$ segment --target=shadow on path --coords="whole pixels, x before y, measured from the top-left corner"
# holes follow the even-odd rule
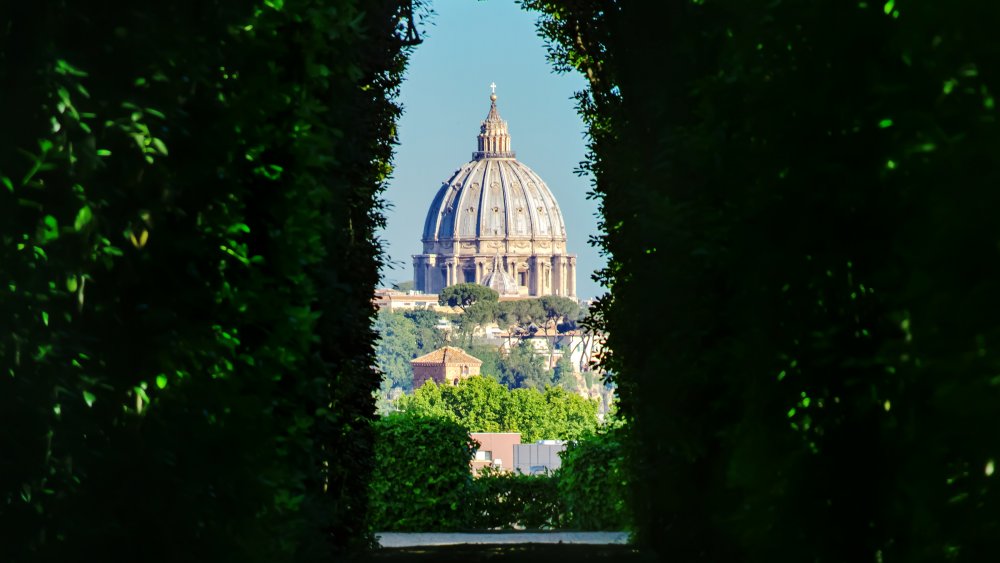
[[[628,543],[629,536],[628,532],[581,532],[567,531],[533,532],[507,531],[501,532],[466,533],[409,533],[387,532],[376,533],[382,548],[394,548],[467,544],[580,544],[603,545],[623,545]]]
[[[542,543],[474,544],[423,546],[399,548],[384,548],[351,560],[356,563],[380,563],[400,561],[413,562],[471,563],[488,562],[492,563],[511,562],[528,563],[581,562],[592,561],[634,563],[652,563],[656,561],[650,554],[641,552],[632,546],[616,544],[609,545]]]

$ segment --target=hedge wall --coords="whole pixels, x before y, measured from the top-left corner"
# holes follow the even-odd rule
[[[370,419],[379,378],[372,370],[371,294],[378,277],[380,248],[373,231],[383,222],[378,195],[388,173],[398,107],[392,101],[403,69],[411,4],[401,0],[184,0],[155,3],[56,0],[47,2],[7,2],[0,9],[0,286],[0,528],[11,541],[0,541],[0,561],[70,560],[97,553],[105,560],[327,561],[334,551],[367,544],[365,484],[372,464]]]
[[[543,13],[539,31],[548,38],[555,67],[584,73],[589,84],[578,100],[592,139],[584,169],[592,173],[602,219],[598,243],[610,260],[597,277],[611,289],[591,320],[607,330],[611,353],[604,363],[617,384],[622,415],[631,422],[632,495],[639,540],[671,561],[983,561],[1000,554],[1000,441],[995,412],[1000,400],[1000,326],[993,311],[1000,309],[998,243],[1000,119],[995,97],[1000,89],[1000,4],[978,2],[687,0],[652,2],[532,0],[524,4]]]
[[[469,491],[472,479],[470,463],[478,445],[470,437],[467,429],[447,419],[400,414],[392,414],[375,422],[375,468],[369,488],[372,508],[371,525],[378,531],[429,531],[461,529],[467,527]]]

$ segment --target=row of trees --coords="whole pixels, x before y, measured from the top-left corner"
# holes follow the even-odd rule
[[[546,368],[546,355],[554,352],[551,342],[549,351],[542,350],[527,342],[516,343],[504,353],[498,347],[491,345],[473,345],[464,347],[473,356],[483,361],[480,373],[492,378],[511,389],[524,388],[543,390],[548,386],[557,386],[571,392],[579,391],[581,386],[571,360],[565,355],[558,360],[551,370]],[[584,386],[589,387],[585,376]]]
[[[430,381],[412,394],[400,398],[396,405],[400,411],[419,416],[451,420],[474,432],[520,432],[522,441],[527,443],[543,439],[555,439],[572,440],[595,431],[598,426],[598,405],[596,400],[591,400],[557,387],[548,387],[543,390],[521,388],[512,390],[488,377],[479,376],[466,379],[455,385],[438,385]]]
[[[561,296],[544,296],[532,299],[523,299],[499,301],[499,294],[491,288],[476,283],[463,283],[444,288],[439,295],[439,304],[462,308],[461,325],[464,331],[470,331],[479,326],[496,323],[511,330],[526,334],[539,329],[541,324],[547,331],[549,325],[558,325],[560,331],[576,328],[576,323],[586,314],[575,300]]]
[[[392,388],[404,392],[412,392],[412,359],[432,351],[449,343],[438,322],[443,319],[459,328],[454,342],[485,363],[481,371],[511,388],[524,387],[544,389],[546,385],[556,385],[572,391],[579,387],[572,363],[568,358],[562,358],[552,371],[545,368],[544,351],[523,343],[523,339],[536,333],[539,325],[557,324],[560,329],[574,328],[584,312],[574,300],[556,296],[499,302],[497,292],[480,284],[460,284],[444,289],[440,297],[440,303],[464,309],[459,315],[443,314],[425,310],[397,311],[382,310],[375,319],[374,330],[379,336],[376,346],[377,366],[384,377],[380,393],[383,403],[394,394]],[[474,344],[473,333],[490,322],[504,325],[519,336],[511,337],[509,351],[502,353],[496,345]],[[550,342],[549,354],[555,353]],[[380,409],[387,408],[388,404],[381,404]]]
[[[601,207],[602,233],[597,242],[610,258],[599,278],[611,290],[593,316],[609,335],[606,368],[615,375],[623,415],[631,422],[633,499],[639,541],[675,561],[986,561],[1000,553],[1000,432],[996,431],[1000,365],[999,221],[1000,115],[995,99],[1000,89],[1000,4],[977,2],[686,0],[651,2],[528,0],[523,4],[544,14],[540,28],[557,68],[580,71],[590,87],[577,98],[591,137],[587,163]]]

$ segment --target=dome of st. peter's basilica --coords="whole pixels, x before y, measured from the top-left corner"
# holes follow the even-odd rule
[[[489,112],[478,137],[478,148],[471,161],[461,166],[439,189],[428,211],[423,233],[423,254],[413,256],[415,288],[426,293],[438,293],[441,289],[458,283],[473,282],[491,286],[503,295],[541,296],[550,294],[575,297],[576,255],[566,254],[566,229],[559,206],[545,182],[532,170],[517,160],[511,149],[507,124],[500,118],[493,93]]]

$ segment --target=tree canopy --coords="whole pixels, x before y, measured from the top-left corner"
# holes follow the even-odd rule
[[[566,321],[574,321],[578,319],[582,311],[576,300],[567,297],[550,295],[538,298],[538,304],[545,312],[546,319],[553,324],[557,324]]]
[[[440,417],[459,423],[473,432],[520,432],[522,442],[532,442],[542,439],[575,439],[597,428],[597,402],[556,387],[542,389],[509,389],[489,377],[477,376],[461,381],[457,386],[447,385],[440,386],[430,381],[410,395],[400,398],[397,407],[403,412],[420,416]]]
[[[439,304],[455,307],[456,306],[466,310],[471,305],[478,302],[497,302],[499,299],[499,294],[494,290],[481,284],[471,283],[461,283],[444,288],[439,294]]]
[[[413,378],[411,360],[419,356],[430,352],[444,345],[445,340],[440,330],[436,328],[437,320],[440,316],[436,313],[424,310],[406,311],[395,311],[383,310],[378,313],[372,326],[378,336],[375,352],[376,364],[390,386],[406,391],[412,390]]]

